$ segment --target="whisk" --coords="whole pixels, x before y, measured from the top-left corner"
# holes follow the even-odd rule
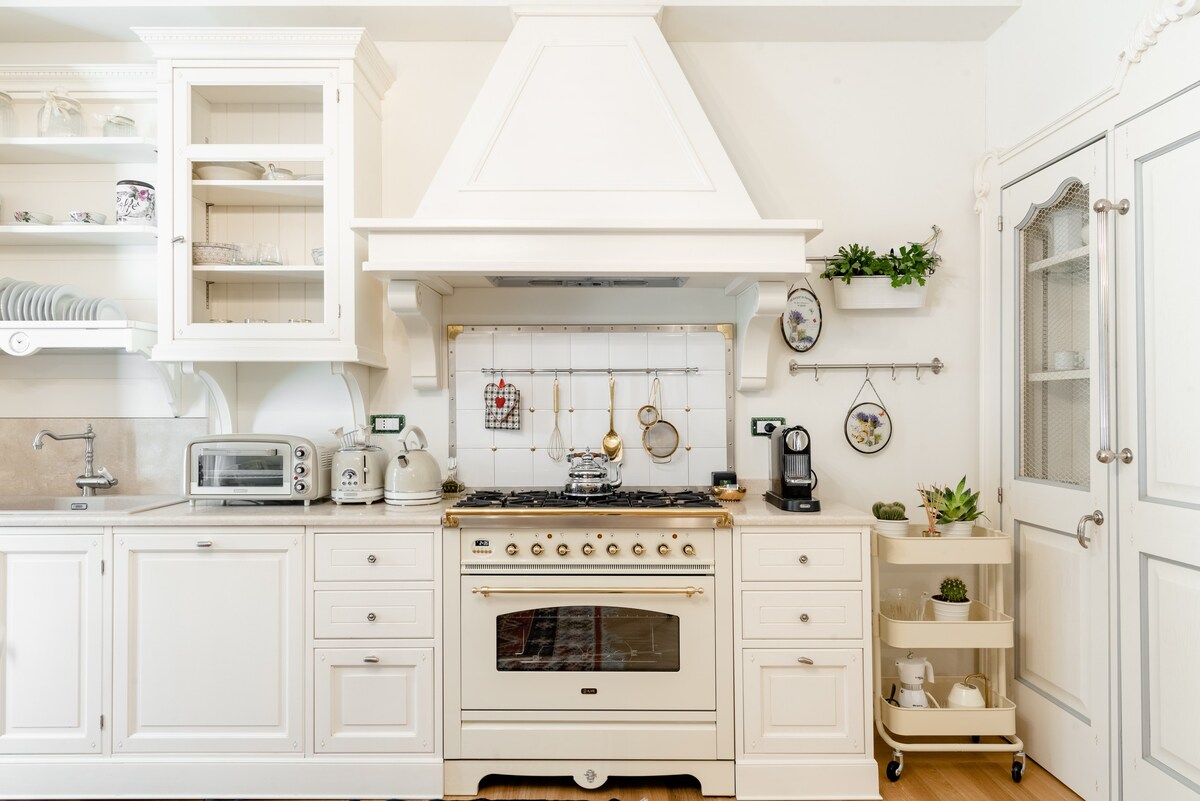
[[[548,454],[550,459],[556,462],[561,461],[565,456],[566,451],[564,439],[559,426],[559,383],[556,376],[553,387],[554,403],[554,427],[548,445]]]

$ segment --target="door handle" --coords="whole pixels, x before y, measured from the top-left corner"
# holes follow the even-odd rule
[[[1121,462],[1125,464],[1131,464],[1134,458],[1132,451],[1128,448],[1123,448],[1117,455]]]
[[[1089,548],[1085,535],[1087,523],[1090,522],[1097,526],[1103,525],[1105,518],[1101,510],[1096,510],[1092,513],[1081,517],[1077,525],[1076,535],[1078,544],[1085,549]]]
[[[1108,265],[1108,224],[1109,214],[1114,211],[1121,215],[1127,214],[1131,205],[1126,198],[1115,203],[1102,198],[1095,202],[1093,209],[1096,214],[1097,234],[1097,274],[1098,280],[1097,307],[1097,320],[1099,331],[1098,346],[1098,387],[1099,447],[1094,457],[1104,465],[1112,463],[1118,456],[1111,448],[1109,444],[1109,376],[1108,372],[1109,350],[1109,296]],[[1079,542],[1083,544],[1081,533]]]

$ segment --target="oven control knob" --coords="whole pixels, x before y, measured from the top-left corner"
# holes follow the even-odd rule
[[[308,451],[307,447],[303,446],[296,446],[293,452],[294,455],[297,460],[301,460],[306,459],[308,455]]]
[[[542,544],[534,542],[530,548],[531,553],[535,556],[539,556],[543,553],[544,549]]]
[[[667,543],[662,543],[657,546],[657,550],[659,554],[663,556],[667,556],[670,552],[670,547]]]
[[[632,547],[632,551],[635,556],[641,556],[645,550],[644,546],[640,543],[635,543]]]
[[[515,543],[510,543],[506,545],[505,551],[509,555],[516,555],[519,551],[519,546]]]
[[[682,551],[685,556],[694,556],[696,552],[695,548],[691,543],[687,543],[682,546]]]
[[[557,546],[556,550],[559,556],[566,556],[569,552],[569,547],[566,543],[562,543]]]
[[[581,548],[581,552],[586,556],[591,556],[594,552],[594,546],[590,543],[585,543]]]
[[[609,543],[606,548],[607,553],[612,556],[616,556],[620,551],[620,547],[615,543]]]
[[[294,474],[297,476],[303,476],[307,474],[308,470],[307,465],[303,463],[299,463],[294,466]]]
[[[304,494],[308,489],[308,485],[304,480],[298,480],[294,482],[293,488],[296,493],[300,494]]]

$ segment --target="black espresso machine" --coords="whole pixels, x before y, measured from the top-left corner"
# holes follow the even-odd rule
[[[775,427],[771,432],[769,477],[770,487],[765,495],[767,501],[785,511],[794,512],[820,512],[820,501],[812,497],[817,483],[816,474],[812,471],[809,433],[801,426],[785,427]]]

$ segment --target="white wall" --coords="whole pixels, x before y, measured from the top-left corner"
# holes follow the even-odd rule
[[[801,360],[835,362],[927,360],[937,355],[950,366],[939,377],[877,374],[873,378],[897,424],[893,442],[880,454],[865,457],[851,450],[842,433],[843,417],[864,378],[861,373],[828,373],[817,384],[809,377],[788,377],[787,362],[794,354],[779,341],[772,342],[771,375],[766,392],[736,397],[736,465],[742,478],[766,478],[766,440],[748,437],[750,416],[779,415],[811,429],[822,496],[863,506],[880,497],[899,498],[914,506],[916,481],[950,481],[972,471],[977,459],[977,222],[972,210],[972,168],[983,147],[983,46],[979,44],[681,43],[672,47],[763,216],[822,218],[827,230],[810,245],[812,254],[834,253],[838,245],[857,240],[880,249],[926,238],[931,222],[943,227],[943,267],[934,281],[930,308],[915,312],[849,313],[833,309],[830,287],[812,278],[828,320],[819,344]],[[385,102],[385,215],[411,215],[500,48],[498,43],[385,43],[381,47],[398,77]],[[446,323],[732,322],[734,302],[717,291],[691,290],[461,290],[443,302]],[[417,392],[410,387],[403,329],[389,319],[388,371],[374,373],[371,400],[374,412],[403,412],[430,434],[443,464],[449,405],[446,392]]]

